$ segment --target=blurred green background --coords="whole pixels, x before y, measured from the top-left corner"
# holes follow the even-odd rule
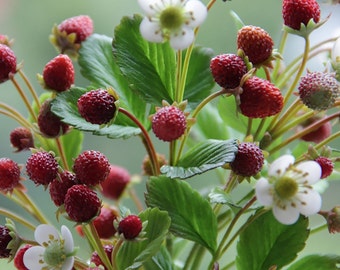
[[[36,74],[41,73],[46,63],[56,55],[56,51],[49,42],[48,37],[54,24],[59,23],[66,18],[82,14],[87,14],[93,19],[96,33],[112,36],[115,27],[123,16],[141,12],[136,1],[130,0],[125,1],[111,0],[60,0],[56,1],[48,0],[0,0],[0,34],[4,34],[15,40],[13,48],[16,54],[18,61],[23,63],[25,72],[31,80],[38,93],[44,93],[36,79]],[[230,13],[231,10],[235,11],[245,23],[263,27],[272,37],[277,47],[282,29],[281,8],[281,1],[273,0],[236,0],[224,2],[219,0],[211,10],[207,19],[200,30],[197,43],[213,49],[217,53],[236,53],[236,29]],[[84,141],[84,149],[95,149],[104,153],[109,159],[111,163],[127,167],[131,174],[139,174],[141,170],[141,163],[146,151],[137,137],[127,140],[111,140],[86,134]],[[9,132],[18,125],[4,116],[0,115],[1,130],[0,135],[0,157],[9,157],[21,164],[25,163],[29,153],[14,153],[9,142]],[[312,236],[304,253],[323,252],[334,252],[339,254],[339,236],[324,232]],[[322,5],[322,17],[326,17],[332,10],[332,17],[322,30],[312,34],[312,40],[317,41],[340,33],[340,7]],[[54,221],[54,213],[56,209],[49,199],[49,194],[40,187],[35,187],[27,182],[30,196],[48,215],[50,219]],[[26,110],[17,93],[9,81],[0,85],[0,100],[11,105],[27,116]],[[339,184],[331,182],[331,187],[324,196],[325,200],[323,208],[328,209],[339,203]],[[289,36],[288,53],[283,56],[289,59],[302,52],[302,39]],[[0,199],[0,207],[9,207],[18,214],[22,212],[2,195]],[[321,69],[324,58],[320,57],[313,61],[307,68]],[[76,84],[82,86],[87,86],[87,81],[81,78],[77,65]],[[155,139],[157,151],[166,153],[167,147]],[[209,182],[211,177],[207,176],[200,177],[199,184],[188,181],[194,185],[200,185]],[[5,261],[0,260],[0,269],[13,269]],[[63,217],[57,227],[64,223],[69,224]],[[145,187],[141,184],[141,189],[137,192],[142,195]],[[315,224],[322,222],[321,218],[315,217]],[[25,236],[32,238],[32,234],[22,231]],[[0,223],[4,224],[4,219],[0,217]],[[75,243],[80,243],[78,238]]]

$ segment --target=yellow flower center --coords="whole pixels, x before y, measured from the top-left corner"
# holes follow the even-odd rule
[[[276,181],[274,186],[276,194],[282,199],[288,199],[292,197],[296,194],[298,190],[298,186],[297,182],[293,179],[289,177],[285,176],[283,176]]]
[[[160,15],[160,21],[161,27],[167,29],[171,30],[175,30],[179,28],[184,22],[184,16],[183,11],[181,8],[173,6],[169,6],[162,11]]]

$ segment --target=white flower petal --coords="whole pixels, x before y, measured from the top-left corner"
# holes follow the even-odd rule
[[[72,235],[70,231],[66,226],[62,225],[61,230],[62,239],[64,239],[64,249],[66,253],[71,253],[74,249],[74,243]]]
[[[260,178],[256,183],[255,189],[255,193],[258,201],[259,201],[259,203],[265,206],[271,206],[273,203],[273,197],[270,190],[271,190],[272,186],[273,185],[269,184],[268,180],[264,178]]]
[[[193,43],[194,39],[194,32],[191,28],[183,27],[181,31],[182,32],[179,32],[170,36],[170,43],[171,47],[177,50],[181,50],[185,49],[191,45]]]
[[[307,189],[306,187],[305,191],[307,192],[299,192],[296,196],[296,197],[299,201],[304,203],[297,203],[297,207],[301,214],[308,216],[313,215],[320,211],[322,203],[322,199],[319,193],[316,191],[312,189]]]
[[[158,23],[154,22],[151,22],[146,16],[142,21],[140,25],[140,32],[143,37],[144,38],[149,41],[151,42],[155,42],[159,43],[163,41],[163,38],[161,29]]]
[[[206,7],[201,1],[197,0],[190,0],[185,4],[184,9],[187,13],[193,13],[189,15],[193,17],[193,20],[190,20],[188,26],[194,28],[202,24],[205,19],[206,19],[207,15],[207,9]]]
[[[293,224],[298,220],[300,214],[298,209],[288,204],[287,204],[285,208],[286,209],[281,208],[276,205],[273,206],[273,213],[275,217],[280,223],[288,225]]]
[[[336,62],[337,57],[339,58],[338,62],[339,60],[340,62],[340,38],[338,38],[334,44],[333,48],[331,53],[332,61]]]
[[[43,245],[44,242],[48,242],[50,240],[51,236],[55,238],[53,239],[60,239],[59,233],[58,232],[53,226],[45,224],[41,224],[37,226],[34,233],[35,240],[41,245]]]
[[[43,256],[45,250],[46,249],[40,246],[35,246],[30,248],[24,253],[23,260],[23,261],[26,267],[27,268],[31,270],[40,270],[44,267],[48,265],[44,263],[41,263],[41,259]]]
[[[73,268],[74,262],[74,258],[73,256],[71,257],[66,258],[66,260],[64,262],[61,270],[72,270]]]
[[[296,168],[306,173],[306,176],[304,177],[304,181],[308,181],[306,182],[311,185],[312,184],[316,183],[320,178],[322,173],[321,167],[317,162],[313,161],[309,160],[311,161],[300,162],[302,163],[297,164]]]
[[[295,160],[294,156],[290,155],[283,155],[277,159],[271,164],[270,165],[268,169],[268,175],[271,176],[282,176],[288,167],[293,164]]]
[[[147,16],[152,16],[156,14],[157,12],[158,11],[154,9],[155,4],[159,4],[161,2],[158,0],[137,0],[140,7],[143,11],[144,12],[145,12]]]

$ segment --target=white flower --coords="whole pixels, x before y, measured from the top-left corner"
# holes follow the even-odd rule
[[[140,25],[140,31],[142,36],[147,40],[151,42],[162,42],[165,40],[169,40],[171,45],[174,49],[181,50],[186,48],[192,44],[194,40],[194,31],[193,29],[203,23],[207,15],[207,8],[201,1],[197,0],[138,0],[139,5],[145,13],[146,17],[142,21]]]
[[[67,227],[63,225],[61,228],[61,236],[59,233],[53,226],[45,224],[40,224],[36,229],[34,235],[36,240],[41,246],[34,246],[30,248],[25,252],[24,256],[23,261],[26,267],[31,270],[45,270],[49,269],[54,270],[70,270],[73,268],[74,260],[74,252],[75,254],[73,238],[71,233]]]
[[[273,162],[268,169],[268,179],[264,178],[260,178],[256,184],[255,191],[257,199],[261,205],[272,207],[273,214],[278,221],[284,224],[293,224],[298,220],[300,213],[305,216],[309,216],[315,214],[320,210],[322,201],[319,193],[313,189],[312,185],[320,179],[321,175],[321,167],[316,161],[306,161],[299,163],[295,166],[293,165],[295,160],[293,156],[289,155],[284,155]]]

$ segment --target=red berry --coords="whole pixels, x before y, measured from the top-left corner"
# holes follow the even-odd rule
[[[114,116],[116,111],[115,99],[113,95],[109,94],[108,91],[101,89],[92,90],[82,95],[78,100],[77,104],[80,115],[87,121],[93,124],[99,124],[99,125],[108,123]]]
[[[93,252],[91,258],[91,262],[95,264],[97,267],[102,266],[104,266],[104,269],[107,270],[107,269],[104,265],[97,252],[95,252],[97,251]],[[104,245],[104,250],[108,258],[111,259],[112,253],[114,246],[112,245]]]
[[[314,160],[321,166],[322,172],[321,179],[323,179],[329,176],[330,176],[333,171],[334,167],[334,164],[330,158],[326,157],[323,157],[321,156]]]
[[[98,151],[92,150],[87,150],[82,153],[76,158],[74,162],[73,169],[79,182],[86,185],[93,186],[97,185],[106,179],[110,171],[110,164],[108,160],[105,155]]]
[[[18,127],[14,129],[13,129],[10,134],[10,141],[13,147],[17,148],[16,152],[18,152],[24,150],[28,150],[33,147],[34,147],[34,143],[33,136],[31,130],[25,127]]]
[[[285,25],[296,30],[300,30],[301,24],[307,25],[312,18],[315,23],[318,23],[320,19],[320,8],[318,2],[315,0],[283,0],[282,9],[283,20]]]
[[[119,199],[125,189],[127,185],[130,181],[131,177],[128,171],[124,168],[119,166],[113,165],[111,165],[109,174],[106,179],[102,182],[101,181],[102,193],[103,195],[108,198],[116,200]]]
[[[75,34],[76,36],[75,43],[80,43],[83,41],[93,33],[93,22],[91,18],[89,16],[85,15],[80,15],[78,16],[72,17],[65,20],[58,25],[58,29],[62,32],[65,31],[68,35],[71,34]]]
[[[46,87],[55,91],[60,92],[64,91],[70,88],[74,81],[74,67],[72,61],[68,56],[64,54],[60,54],[47,63],[44,68],[43,73],[43,77]]]
[[[129,215],[120,221],[117,230],[119,234],[123,234],[124,238],[128,240],[131,240],[137,237],[141,231],[142,229],[142,222],[140,218],[138,216],[134,215]]]
[[[23,258],[25,253],[28,249],[32,247],[32,245],[28,244],[25,245],[25,246],[18,250],[15,256],[14,261],[14,266],[15,266],[17,270],[29,270],[25,265],[23,261]]]
[[[51,105],[52,99],[49,99],[45,100],[41,107],[39,111],[37,123],[40,131],[45,137],[50,138],[56,138],[64,134],[68,131],[69,127],[69,125],[62,122],[60,118],[51,111]]]
[[[334,103],[340,94],[340,87],[338,82],[334,76],[328,73],[320,72],[310,72],[301,78],[300,83],[298,88],[300,97],[303,103],[308,107],[314,110],[325,110],[332,107]]]
[[[186,118],[184,112],[178,108],[174,106],[166,106],[157,110],[157,112],[153,115],[152,120],[152,129],[157,138],[161,140],[169,142],[177,139],[181,137],[185,133],[186,127]]]
[[[29,177],[35,184],[48,185],[51,181],[57,177],[58,169],[58,164],[55,158],[51,153],[43,151],[38,151],[40,152],[33,153],[28,159],[26,163],[26,171]]]
[[[244,54],[248,57],[249,61],[254,65],[260,64],[266,61],[271,56],[273,48],[274,43],[270,35],[266,31],[259,27],[253,26],[244,26],[238,31],[237,38],[237,48],[243,50]]]
[[[20,180],[20,169],[17,163],[12,160],[8,158],[1,158],[0,161],[0,191],[5,193],[13,191],[13,190],[18,184]]]
[[[61,173],[60,172],[59,176],[52,181],[49,186],[49,190],[50,196],[52,200],[56,206],[60,206],[65,203],[64,202],[66,194],[69,188],[76,184],[77,184],[75,174],[72,173],[68,171],[65,171]]]
[[[116,232],[116,230],[113,223],[116,218],[117,220],[118,213],[116,210],[106,207],[102,207],[99,216],[98,216],[93,220],[93,224],[95,227],[100,238],[104,239],[108,239],[112,237]]]
[[[260,148],[254,143],[245,142],[238,145],[238,151],[233,162],[230,163],[230,166],[233,172],[239,175],[247,177],[253,176],[257,174],[261,170],[264,163],[264,156]]]
[[[0,44],[0,83],[7,81],[10,77],[11,75],[16,73],[16,68],[17,62],[16,57],[13,51],[8,46],[4,44]]]
[[[70,188],[69,188],[66,194],[64,202],[65,209],[70,219],[76,222],[88,222],[94,218],[99,214],[101,207],[101,202],[96,193],[85,185],[74,185]]]
[[[232,89],[238,87],[243,76],[247,73],[247,68],[242,58],[234,54],[222,54],[218,55],[211,59],[210,63],[210,67],[213,77],[217,84],[224,88],[228,89]]]
[[[0,259],[7,258],[11,257],[10,256],[11,249],[8,249],[7,247],[12,238],[10,235],[10,230],[5,226],[0,225]]]
[[[301,137],[302,140],[309,142],[319,143],[330,136],[332,132],[332,125],[330,122],[326,122],[318,128],[312,131]],[[321,119],[317,118],[311,118],[310,120],[305,123],[304,127],[307,127],[317,121]]]
[[[283,97],[279,89],[274,85],[268,81],[254,76],[245,81],[242,87],[243,91],[240,96],[240,109],[242,114],[248,117],[253,118],[262,118],[274,115],[278,113],[282,110],[283,106]]]

